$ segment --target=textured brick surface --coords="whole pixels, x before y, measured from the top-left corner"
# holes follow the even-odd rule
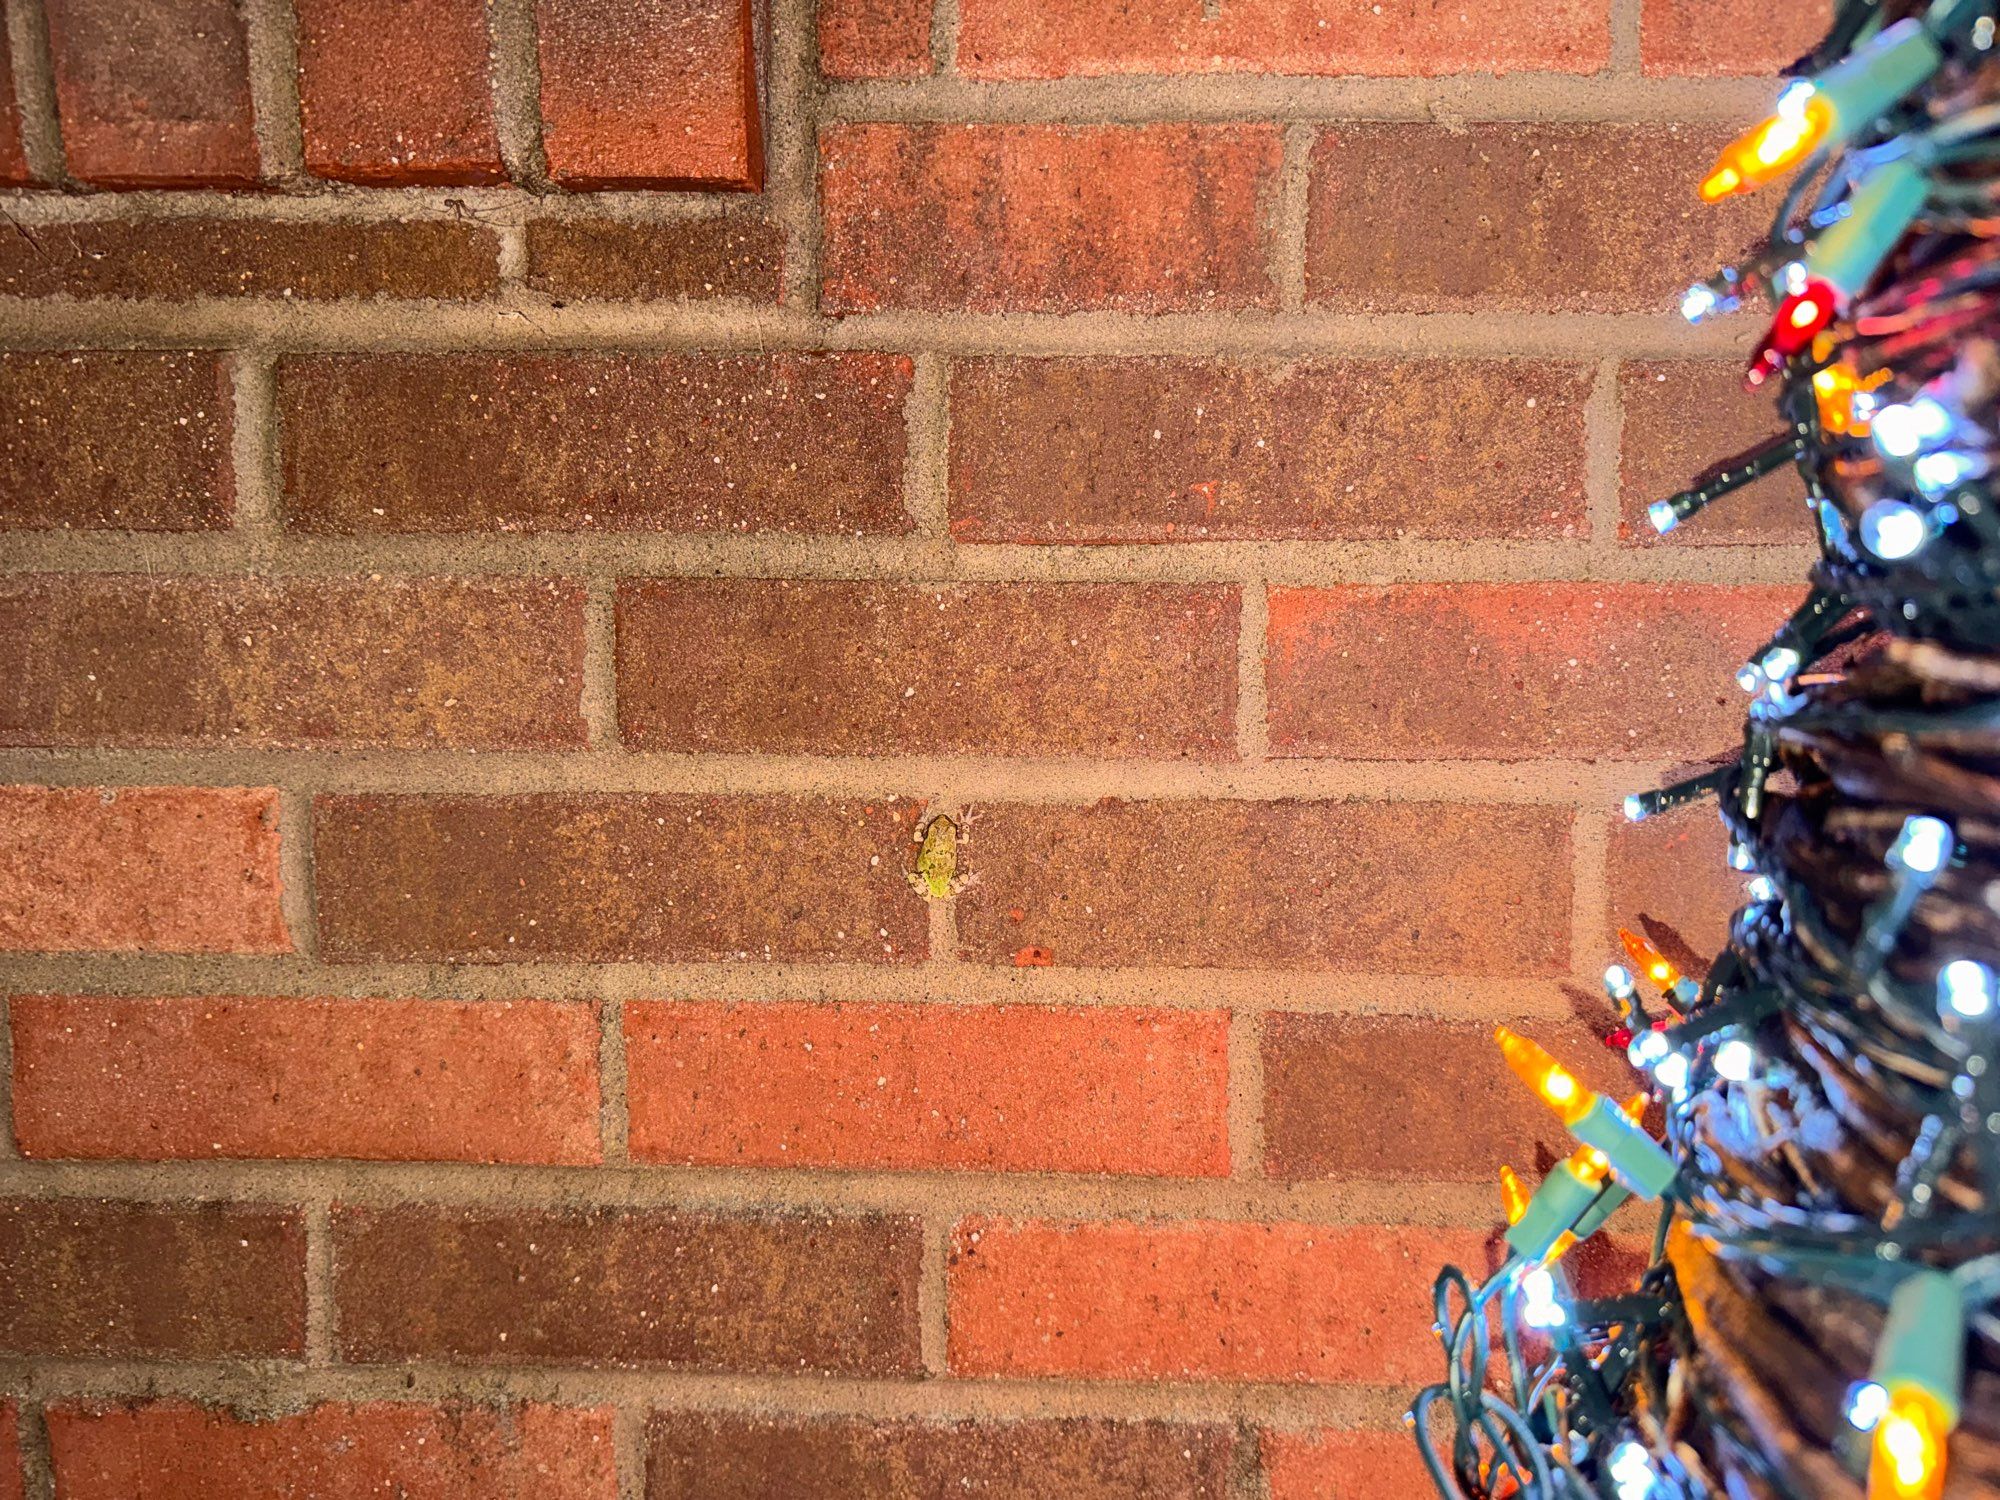
[[[277,794],[268,790],[223,788],[54,788],[0,786],[0,951],[286,952],[292,946],[279,911]]]
[[[1646,517],[1647,505],[1692,485],[1706,469],[1777,434],[1783,427],[1768,397],[1744,392],[1740,361],[1626,362],[1618,373],[1623,426],[1620,473],[1621,535],[1626,541],[1673,547],[1760,542],[1812,543],[1817,532],[1804,502],[1804,484],[1789,466],[1719,499],[1663,540]]]
[[[1388,758],[1521,758],[1703,756],[1740,741],[1743,702],[1732,676],[1747,651],[1766,639],[1796,600],[1797,589],[1594,584],[1424,585],[1273,591],[1269,605],[1268,685],[1272,744],[1277,754]]]
[[[0,1500],[25,1500],[25,1488],[18,1428],[19,1411],[15,1402],[0,1402]]]
[[[629,301],[734,299],[768,304],[777,300],[784,242],[776,226],[767,220],[734,215],[711,216],[636,224],[607,219],[543,220],[530,223],[527,232],[527,285],[559,302],[615,300]]]
[[[0,1200],[0,1352],[71,1357],[153,1357],[204,1360],[298,1355],[304,1346],[304,1224],[296,1209],[219,1203],[157,1204],[51,1198]]]
[[[1808,0],[1776,7],[1753,0],[1644,0],[1640,26],[1641,65],[1648,74],[1757,75],[1783,71],[1816,45],[1827,29],[1833,8],[1829,0]]]
[[[550,170],[557,181],[571,187],[648,186],[755,188],[761,184],[762,158],[750,5],[741,0],[536,0],[544,142]]]
[[[1411,4],[1377,5],[1365,0],[1250,0],[1211,12],[1196,0],[1043,0],[964,0],[960,8],[959,67],[975,77],[1029,79],[1116,74],[1238,73],[1417,75],[1535,71],[1595,72],[1609,57],[1609,15],[1606,0],[1525,0],[1479,11]]]
[[[1525,125],[1508,123],[1447,128],[1420,124],[1365,124],[1324,128],[1313,151],[1306,266],[1308,299],[1344,310],[1411,311],[1503,310],[1664,311],[1695,278],[1734,258],[1768,227],[1768,207],[1747,197],[1705,206],[1693,190],[1730,131],[1655,125]]]
[[[417,7],[400,0],[297,0],[300,101],[308,171],[323,177],[380,185],[493,183],[503,178],[488,73],[489,41],[484,0],[439,0]]]
[[[156,1159],[282,1157],[587,1163],[598,1159],[597,1025],[590,1005],[559,1002],[16,996],[11,1003],[15,1136],[26,1156]]]
[[[842,802],[812,798],[587,794],[516,796],[328,796],[316,800],[313,818],[317,907],[322,953],[337,960],[382,959],[508,961],[565,956],[594,961],[732,959],[899,962],[924,956],[927,912],[902,877],[915,804]]]
[[[173,353],[84,351],[69,353],[0,353],[0,528],[65,528],[160,531],[203,530],[227,525],[233,508],[234,481],[228,465],[232,419],[230,376],[222,359],[210,352]]]
[[[30,183],[32,176],[25,154],[13,77],[11,53],[7,37],[0,33],[0,186],[15,186]],[[9,1430],[9,1424],[0,1412],[0,1435]],[[0,1500],[12,1500],[4,1489],[0,1487]],[[6,1475],[7,1467],[0,1463],[0,1476]],[[7,1479],[0,1477],[0,1486],[4,1486]]]
[[[469,223],[438,221],[307,221],[178,218],[106,220],[42,226],[12,226],[0,240],[0,295],[17,297],[152,298],[171,300],[242,297],[315,301],[343,298],[479,298],[497,287],[497,241],[490,230]]]
[[[625,1011],[631,1150],[645,1159],[719,1165],[1217,1175],[1227,1173],[1227,1018],[1224,1013],[1109,1007],[731,1004],[629,1003]]]
[[[254,135],[245,26],[232,0],[45,0],[62,136],[71,175],[100,187],[247,186],[259,178],[259,155]]]
[[[1429,1378],[1437,1358],[1429,1291],[1439,1263],[1485,1264],[1484,1236],[1476,1232],[1199,1221],[1069,1223],[971,1218],[954,1227],[949,1251],[950,1365],[954,1374],[1158,1380],[1375,1381],[1401,1384]]]
[[[1638,928],[1641,917],[1661,924],[1680,935],[1696,954],[1707,955],[1719,950],[1727,939],[1729,918],[1745,901],[1746,876],[1727,867],[1728,836],[1720,821],[1715,803],[1711,798],[1632,825],[1619,816],[1612,819],[1607,880],[1611,929],[1606,934],[1606,963],[1618,956],[1615,928]]]
[[[653,749],[884,754],[938,752],[1233,759],[1239,600],[1234,588],[1065,584],[922,586],[751,580],[665,580],[621,585],[618,601],[619,728],[628,744]]]
[[[320,532],[625,531],[896,533],[908,528],[900,487],[905,440],[900,410],[912,376],[908,358],[884,355],[672,356],[305,356],[282,361],[278,382],[288,516],[293,525]]]
[[[1436,1487],[1413,1439],[1406,1431],[1323,1430],[1296,1432],[1263,1432],[1260,1441],[1270,1500],[1375,1500],[1382,1495],[1422,1495]]]
[[[827,0],[818,7],[817,20],[821,73],[827,77],[837,79],[917,77],[933,72],[931,46],[932,0]]]
[[[655,1412],[648,1427],[648,1500],[764,1500],[768,1496],[810,1494],[822,1500],[934,1500],[969,1492],[988,1500],[1035,1500],[1056,1495],[1071,1500],[1222,1500],[1228,1495],[1233,1433],[1224,1426],[1080,1418],[1036,1420],[876,1421],[854,1418],[773,1418],[692,1412]]]
[[[425,1360],[663,1367],[727,1371],[907,1375],[917,1370],[916,1275],[920,1238],[916,1221],[894,1217],[726,1216],[665,1211],[513,1212],[411,1208],[335,1210],[334,1259],[342,1357],[369,1362]]]
[[[59,1493],[67,1500],[129,1500],[152,1494],[200,1496],[205,1500],[369,1500],[384,1495],[406,1500],[617,1500],[611,1411],[524,1404],[499,1407],[433,1406],[414,1403],[324,1404],[259,1421],[178,1401],[130,1405],[72,1402],[50,1408],[47,1419],[50,1453]]]
[[[1263,1026],[1265,1170],[1278,1179],[1348,1177],[1393,1180],[1449,1179],[1490,1183],[1503,1162],[1534,1176],[1540,1152],[1563,1156],[1575,1147],[1557,1118],[1512,1075],[1493,1041],[1493,1021],[1450,1022],[1429,1018],[1273,1013]],[[1634,1078],[1623,1059],[1602,1046],[1599,1033],[1579,1024],[1496,1016],[1546,1046],[1597,1090],[1629,1093]]]
[[[964,859],[981,880],[958,901],[958,925],[965,956],[982,963],[1007,964],[1025,947],[1048,949],[1059,966],[1147,965],[1461,973],[1556,973],[1564,966],[1568,920],[1568,815],[1556,809],[1354,802],[1158,801],[1077,806],[1010,805],[988,808]],[[1483,851],[1478,861],[1439,860],[1436,850],[1476,845]]]
[[[1277,193],[1281,137],[1271,126],[859,125],[832,126],[821,132],[822,307],[835,314],[888,309],[1067,312],[1102,308],[1136,312],[1216,311],[1273,305],[1267,218]]]
[[[1426,537],[1552,537],[1577,534],[1583,527],[1583,407],[1592,381],[1583,367],[1518,361],[1337,361],[1284,366],[1186,359],[987,359],[958,362],[952,375],[951,529],[958,540],[1065,543]]]
[[[230,744],[315,747],[562,748],[585,743],[579,704],[583,651],[582,587],[558,581],[158,579],[129,575],[39,575],[0,583],[0,633],[16,645],[15,670],[0,683],[0,743],[57,746]]]

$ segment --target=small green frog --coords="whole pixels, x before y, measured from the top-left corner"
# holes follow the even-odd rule
[[[906,878],[914,892],[928,900],[937,901],[954,897],[975,883],[978,874],[960,877],[957,873],[961,826],[948,815],[938,814],[925,825],[918,836],[920,847],[913,871],[906,872]]]

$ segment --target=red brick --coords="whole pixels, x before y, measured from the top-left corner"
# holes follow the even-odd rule
[[[1279,127],[1260,125],[1041,126],[1035,125],[857,124],[821,131],[824,310],[839,314],[897,308],[966,312],[1118,310],[1136,312],[1216,311],[1275,306],[1276,291],[1268,261],[1281,151]]]
[[[1396,123],[1328,127],[1313,150],[1306,257],[1308,298],[1315,303],[1351,311],[1666,311],[1690,282],[1733,260],[1768,231],[1769,205],[1746,197],[1704,206],[1694,189],[1730,132],[1705,126],[1481,124],[1453,127]]]
[[[1774,6],[1755,0],[1644,0],[1640,25],[1640,49],[1643,71],[1648,74],[1738,75],[1759,76],[1784,71],[1816,45],[1831,24],[1832,0],[1805,0],[1801,3]]]
[[[1033,359],[972,359],[954,364],[951,391],[951,530],[960,542],[1100,543],[1227,540],[1560,537],[1583,530],[1583,409],[1592,379],[1582,367],[1521,361],[1430,360],[1321,362],[1280,367],[1189,359]]]
[[[835,801],[804,797],[601,794],[505,796],[329,796],[316,799],[314,843],[320,949],[328,958],[500,962],[562,957],[588,961],[746,959],[896,963],[922,959],[927,945],[927,907],[905,884],[909,834],[920,809],[913,803]]]
[[[840,1417],[780,1417],[691,1411],[654,1413],[649,1424],[648,1500],[763,1500],[775,1496],[814,1496],[818,1500],[931,1500],[975,1490],[982,1500],[1135,1500],[1223,1500],[1228,1494],[1234,1433],[1224,1425],[1081,1418],[1010,1420],[875,1420]]]
[[[0,1200],[0,1351],[18,1355],[208,1359],[298,1356],[304,1343],[304,1225],[297,1209],[219,1203],[161,1204],[48,1198]]]
[[[264,789],[175,787],[125,788],[0,786],[0,951],[290,952],[291,945],[279,908],[277,793]]]
[[[1663,540],[1646,517],[1646,506],[1691,485],[1703,471],[1781,432],[1784,426],[1768,396],[1743,391],[1741,360],[1624,363],[1619,378],[1623,416],[1620,538],[1626,542],[1675,546],[1770,542],[1813,543],[1817,532],[1804,501],[1805,489],[1795,468],[1788,466],[1714,502]]]
[[[253,122],[245,25],[231,0],[45,0],[61,130],[70,175],[100,187],[253,186],[261,172]]]
[[[627,744],[646,749],[866,754],[966,753],[1234,759],[1239,599],[1235,588],[1057,583],[942,585],[733,579],[625,582],[617,594],[620,729]]]
[[[572,530],[901,534],[910,528],[901,490],[906,441],[902,410],[913,373],[907,357],[877,354],[744,356],[470,355],[303,356],[280,361],[278,387],[289,524],[325,533]]]
[[[1743,704],[1732,676],[1745,655],[1780,623],[1797,597],[1797,589],[1671,585],[1533,584],[1432,584],[1274,591],[1270,597],[1267,666],[1271,742],[1277,755],[1371,758],[1499,759],[1700,756],[1727,749],[1740,738]]]
[[[745,0],[536,0],[543,132],[550,173],[569,187],[665,187],[758,189],[763,168],[751,7]]]
[[[1300,1432],[1266,1431],[1259,1436],[1270,1500],[1374,1500],[1387,1494],[1422,1495],[1436,1487],[1409,1431],[1321,1430]]]
[[[1210,12],[1197,0],[1069,0],[1035,4],[1025,0],[964,0],[960,13],[958,69],[972,77],[1030,79],[1131,74],[1241,73],[1402,76],[1529,71],[1596,72],[1609,60],[1609,17],[1607,0],[1522,0],[1497,12],[1411,5],[1387,7],[1361,0],[1252,0]]]
[[[234,499],[230,463],[232,404],[229,374],[219,354],[81,351],[62,353],[7,352],[0,359],[0,522],[0,528],[66,528],[147,531],[209,530],[229,525]]]
[[[418,7],[401,0],[298,0],[299,89],[307,171],[322,177],[382,185],[491,183],[503,180],[488,72],[489,39],[483,0],[435,0]]]
[[[566,748],[586,743],[580,705],[584,603],[582,586],[560,581],[164,578],[134,575],[44,575],[0,581],[0,634],[16,643],[14,671],[0,687],[0,743],[43,746],[230,744],[279,747]]]
[[[1443,1355],[1431,1331],[1431,1285],[1442,1262],[1484,1269],[1484,1235],[1471,1231],[1204,1221],[1065,1223],[969,1218],[954,1227],[949,1255],[949,1362],[954,1375],[1156,1380],[1360,1381],[1401,1385],[1433,1378]]]
[[[406,1403],[318,1404],[298,1413],[259,1420],[170,1400],[126,1405],[70,1401],[47,1410],[51,1461],[63,1500],[127,1500],[150,1495],[200,1496],[202,1500],[379,1500],[617,1500],[612,1413],[608,1408],[569,1409],[526,1403],[495,1407]]]
[[[486,297],[498,287],[498,241],[490,228],[454,221],[196,219],[170,216],[11,227],[0,239],[0,296],[184,300],[245,297],[311,302],[347,298],[462,299]]]
[[[1284,1180],[1343,1177],[1391,1181],[1454,1180],[1491,1183],[1503,1162],[1531,1176],[1539,1160],[1567,1155],[1575,1147],[1555,1115],[1516,1080],[1501,1059],[1490,1022],[1451,1022],[1432,1018],[1276,1013],[1265,1018],[1262,1053],[1265,1083],[1264,1122],[1267,1173]],[[1600,1032],[1581,1024],[1508,1016],[1507,1023],[1546,1046],[1595,1088],[1621,1097],[1633,1091],[1635,1078],[1622,1056],[1603,1047]],[[1613,1023],[1608,1001],[1603,1016],[1605,1030]],[[1479,1101],[1476,1113],[1467,1114],[1468,1100]]]
[[[758,1216],[619,1209],[552,1212],[405,1208],[334,1210],[334,1260],[341,1357],[374,1363],[418,1360],[894,1376],[919,1370],[916,1287],[921,1235],[917,1220],[897,1217]]]
[[[772,221],[740,215],[711,215],[653,223],[633,223],[604,218],[530,221],[526,228],[527,284],[562,305],[576,301],[689,301],[728,299],[773,304],[779,296],[784,237]]]
[[[687,1164],[1211,1176],[1227,1174],[1227,1016],[1221,1012],[1104,1007],[783,1003],[634,1002],[625,1008],[631,1151],[636,1157]]]
[[[11,54],[4,29],[0,27],[0,186],[24,186],[33,181],[25,154],[13,77]],[[11,1430],[11,1416],[0,1421],[0,1435]],[[0,1500],[12,1500],[5,1492],[5,1480],[0,1478]]]
[[[1019,804],[985,808],[964,859],[981,880],[956,901],[962,955],[976,962],[1007,965],[1026,947],[1045,949],[1063,966],[1176,966],[1415,973],[1556,974],[1567,968],[1570,851],[1567,814],[1549,808],[1411,803],[1173,800],[1080,806]],[[1478,860],[1439,860],[1437,850],[1477,847]]]
[[[12,1003],[15,1132],[24,1156],[155,1160],[259,1157],[586,1163],[599,1160],[596,1016],[588,1004],[541,1001],[64,997],[19,996]]]
[[[1713,800],[1705,800],[1634,824],[1613,815],[1607,876],[1610,924],[1605,933],[1605,962],[1625,961],[1615,936],[1618,927],[1644,931],[1642,918],[1664,926],[1682,938],[1695,955],[1708,956],[1725,946],[1733,913],[1745,903],[1747,875],[1731,870],[1727,863],[1728,838]]]
[[[18,1428],[19,1408],[13,1401],[0,1402],[0,1500],[25,1500],[25,1488]]]
[[[826,0],[817,8],[821,74],[836,79],[922,77],[934,71],[930,42],[933,6],[930,0]]]

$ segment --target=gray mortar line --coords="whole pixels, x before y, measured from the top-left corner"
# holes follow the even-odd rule
[[[1621,88],[1641,87],[1641,41],[1642,17],[1645,0],[1610,0],[1609,12],[1610,42],[1609,64],[1606,76],[1619,80]],[[1752,108],[1739,117],[1746,121],[1762,116],[1759,110]]]
[[[262,175],[268,182],[283,183],[304,178],[305,168],[300,95],[297,20],[289,0],[242,0],[240,8],[247,34],[249,80]]]
[[[586,584],[582,675],[579,685],[579,710],[585,723],[589,746],[600,751],[622,751],[618,725],[616,645],[616,580],[593,575]]]
[[[1610,811],[1580,810],[1572,830],[1573,878],[1572,886],[1571,965],[1578,974],[1598,975],[1609,958],[1606,933],[1610,922],[1609,865]],[[1634,789],[1653,783],[1634,781]]]
[[[23,148],[31,175],[41,183],[62,184],[67,177],[46,15],[42,0],[8,0],[4,8],[12,66],[14,91],[21,123]],[[18,195],[2,195],[11,214]]]
[[[317,916],[314,899],[311,792],[281,785],[278,795],[278,820],[281,915],[296,954],[308,960],[318,956]]]
[[[1311,157],[1317,133],[1311,125],[1291,125],[1285,130],[1278,200],[1275,206],[1271,250],[1273,275],[1282,311],[1296,314],[1306,307],[1309,201]]]
[[[650,1406],[628,1399],[615,1406],[613,1417],[613,1440],[616,1481],[619,1500],[645,1500],[647,1475],[648,1449],[646,1431]]]
[[[1599,362],[1584,409],[1585,507],[1588,538],[1593,558],[1592,575],[1615,575],[1623,557],[1634,549],[1620,539],[1621,512],[1620,473],[1623,433],[1618,358],[1608,357]]]
[[[947,1215],[933,1213],[924,1219],[918,1283],[918,1323],[922,1365],[927,1376],[941,1378],[949,1375],[948,1333],[949,1311],[949,1247],[951,1224]]]
[[[1230,1014],[1227,1045],[1228,1096],[1227,1125],[1232,1177],[1239,1181],[1263,1183],[1265,1154],[1264,1117],[1266,1095],[1262,1053],[1262,1015],[1255,1011],[1238,1010]]]
[[[1251,577],[1241,584],[1239,596],[1238,657],[1236,704],[1236,751],[1244,763],[1255,765],[1269,758],[1266,662],[1268,647],[1268,588],[1261,578]]]
[[[302,1205],[305,1239],[305,1363],[322,1368],[337,1362],[336,1330],[337,1306],[334,1283],[331,1214],[327,1201],[312,1201]]]
[[[781,300],[785,308],[809,314],[816,304],[818,275],[818,238],[816,132],[821,87],[817,72],[817,38],[813,0],[773,0],[768,97],[766,202],[772,219],[784,233]]]
[[[18,1409],[16,1434],[19,1445],[23,1482],[23,1500],[56,1500],[56,1487],[45,1415],[41,1402],[22,1402]],[[43,1382],[36,1376],[16,1384],[32,1384],[39,1389]],[[144,1381],[133,1382],[140,1391],[148,1388]]]
[[[607,995],[595,1001],[599,1028],[598,1077],[599,1083],[599,1133],[604,1162],[611,1164],[625,1164],[631,1160],[629,1152],[630,1118],[627,1049],[624,1025],[624,1000],[616,995]]]
[[[903,469],[903,498],[917,538],[949,545],[949,390],[950,372],[948,359],[938,354],[917,354],[910,391],[905,403],[906,453]],[[954,549],[947,549],[941,560],[949,567]]]
[[[958,68],[958,57],[962,21],[959,0],[932,0],[929,39],[930,53],[933,70],[938,76],[954,75]]]
[[[551,191],[543,138],[534,0],[487,0],[494,122],[502,161],[510,180],[534,193]]]
[[[235,538],[252,547],[266,546],[282,533],[282,485],[275,386],[275,359],[262,350],[240,349],[227,355],[231,394],[231,466],[234,502],[231,527]]]

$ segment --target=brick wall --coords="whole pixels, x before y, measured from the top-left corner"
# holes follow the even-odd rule
[[[1587,988],[1619,918],[1645,912],[1710,945],[1734,891],[1666,862],[1720,851],[1701,812],[1622,827],[1616,797],[1729,743],[1731,669],[1795,596],[1808,552],[1785,480],[1769,479],[1663,547],[1643,537],[1642,505],[1765,425],[1732,385],[1743,329],[1689,329],[1661,307],[1754,222],[1694,202],[1696,167],[1748,115],[1821,18],[1732,0],[1522,0],[1481,8],[1261,0],[775,0],[767,18],[636,0],[358,0],[8,0],[2,175],[0,254],[0,960],[11,1092],[0,1183],[0,1497],[414,1493],[430,1497],[1064,1496],[1298,1500],[1416,1483],[1396,1415],[1440,1364],[1425,1325],[1435,1264],[1491,1254],[1496,1165],[1534,1166],[1561,1142],[1502,1076],[1485,1034],[1506,1017],[1617,1079]],[[962,896],[928,905],[904,883],[926,817],[973,814]]]

